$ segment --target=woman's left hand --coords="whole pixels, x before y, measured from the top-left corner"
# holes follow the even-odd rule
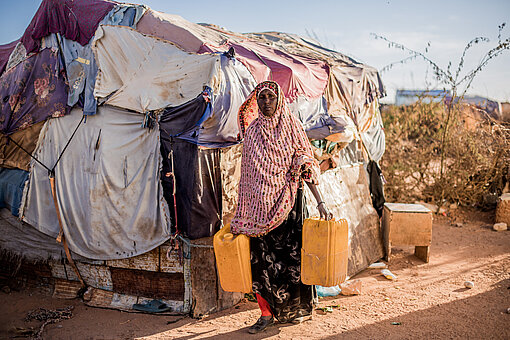
[[[321,202],[317,207],[319,211],[321,219],[330,220],[333,218],[333,214],[330,212],[329,211],[324,202]]]

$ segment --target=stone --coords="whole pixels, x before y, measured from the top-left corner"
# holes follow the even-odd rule
[[[462,223],[456,222],[458,223],[454,223],[453,226],[458,228],[462,228],[464,226],[463,223]]]
[[[449,209],[452,210],[456,210],[458,207],[459,206],[455,203],[453,203],[449,205]]]
[[[464,284],[465,287],[471,289],[474,287],[474,283],[470,281],[465,281]]]
[[[505,193],[499,197],[497,204],[495,220],[495,222],[500,223],[506,223],[508,226],[510,223],[510,193]]]
[[[500,222],[502,223],[495,223],[493,226],[493,230],[496,231],[506,231],[508,228],[507,223]]]

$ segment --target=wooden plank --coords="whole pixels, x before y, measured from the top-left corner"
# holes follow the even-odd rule
[[[153,299],[125,294],[121,294],[103,290],[94,288],[90,288],[84,296],[84,300],[86,305],[94,307],[107,308],[133,312],[132,306],[136,303],[142,304],[152,300]],[[172,315],[184,313],[183,308],[183,302],[180,301],[161,299],[161,301],[171,307],[170,311],[157,314],[164,315]]]
[[[223,225],[229,224],[234,215],[237,206],[238,194],[238,186],[240,178],[240,162],[242,150],[242,144],[241,144],[227,148],[223,148],[220,155],[220,164],[222,188],[222,219]]]
[[[215,260],[213,248],[192,247],[191,248],[191,278],[193,306],[192,311],[192,317],[199,317],[217,311],[217,305],[218,295],[217,288],[219,284],[217,277]],[[192,244],[208,245],[212,245],[212,236],[191,241]]]
[[[113,290],[113,284],[109,268],[103,265],[92,265],[80,262],[76,262],[77,268],[86,284],[90,286],[107,290]],[[64,265],[59,261],[51,261],[50,263],[52,276],[56,278],[64,279],[72,281],[79,281],[72,267],[68,264]]]
[[[429,262],[430,251],[430,247],[428,246],[416,246],[415,249],[415,256],[427,263]]]
[[[55,286],[54,291],[52,296],[53,298],[68,299],[73,299],[78,297],[78,293],[82,287],[80,282],[76,281],[72,281],[61,279],[55,279]]]
[[[168,245],[163,245],[156,248],[149,252],[136,256],[124,259],[110,260],[106,261],[107,266],[118,268],[132,269],[158,272],[183,273],[183,266],[179,263],[179,258],[176,252],[172,252],[168,253],[169,247]]]
[[[172,273],[156,272],[130,269],[116,268],[110,267],[113,284],[113,290],[118,293],[139,296],[149,296],[155,298],[160,298],[183,301],[184,297],[184,278],[182,273]]]

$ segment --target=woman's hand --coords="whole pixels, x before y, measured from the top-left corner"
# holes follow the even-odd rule
[[[320,202],[317,207],[318,211],[319,209],[320,217],[321,219],[330,220],[333,218],[333,214],[330,212],[329,211],[324,202]]]

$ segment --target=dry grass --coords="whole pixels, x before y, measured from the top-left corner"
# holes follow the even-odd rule
[[[380,163],[386,180],[385,193],[388,201],[399,202],[411,202],[422,200],[442,205],[448,202],[468,206],[476,206],[484,208],[492,208],[498,195],[502,192],[505,182],[509,180],[508,176],[510,160],[510,126],[487,118],[483,114],[469,107],[455,107],[454,118],[449,124],[448,138],[445,143],[441,142],[446,114],[446,107],[441,103],[418,103],[407,106],[386,106],[382,113],[385,128],[387,149]],[[444,156],[443,171],[441,171],[441,154],[444,149]]]

